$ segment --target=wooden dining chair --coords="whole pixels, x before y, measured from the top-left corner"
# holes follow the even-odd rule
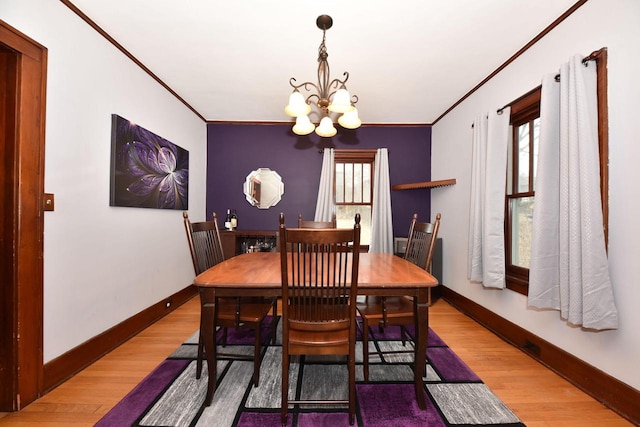
[[[401,337],[403,345],[406,345],[407,332],[406,325],[415,325],[416,318],[415,313],[416,309],[413,298],[404,296],[384,297],[367,296],[364,301],[358,304],[357,308],[362,320],[363,350],[363,367],[365,383],[369,381],[369,329],[371,325],[377,324],[381,332],[390,325],[401,327]],[[433,223],[427,223],[417,222],[417,214],[414,214],[410,225],[406,250],[404,258],[409,261],[430,272],[438,232],[442,215],[438,213]],[[379,355],[415,352],[414,350],[397,350],[393,351],[378,351]],[[430,288],[429,290],[429,304],[431,304]]]
[[[332,221],[322,221],[302,220],[302,214],[298,214],[298,228],[308,228],[317,229],[332,228],[336,228],[337,223],[335,214],[332,215]]]
[[[282,393],[281,408],[282,424],[286,425],[289,404],[348,404],[350,425],[355,423],[355,374],[356,302],[360,244],[360,214],[356,215],[353,229],[320,229],[298,228],[286,229],[284,221],[284,214],[280,214],[279,234],[282,282],[282,318],[283,322],[282,349]],[[330,400],[325,401],[289,399],[289,366],[291,355],[347,355],[348,387],[348,400]]]
[[[261,326],[268,313],[272,312],[272,325],[275,326],[276,304],[276,299],[241,297],[216,298],[216,324],[222,328],[222,347],[226,346],[228,328],[243,328],[255,330],[254,351],[252,356],[229,352],[219,352],[218,356],[254,361],[253,384],[258,387],[261,358]],[[191,255],[196,276],[213,266],[224,261],[224,255],[220,237],[217,216],[214,211],[212,221],[196,222],[190,222],[187,212],[183,212],[184,223]],[[196,370],[196,379],[201,376],[204,347],[203,339],[201,334],[202,324],[199,333]],[[275,343],[275,327],[271,333],[273,342]]]

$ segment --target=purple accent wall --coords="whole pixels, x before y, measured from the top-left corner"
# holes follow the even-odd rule
[[[214,210],[223,223],[227,209],[237,209],[239,230],[277,230],[279,213],[283,211],[288,226],[295,226],[299,212],[306,218],[313,219],[323,156],[319,151],[326,147],[340,149],[366,149],[389,148],[390,185],[431,180],[431,126],[363,126],[355,131],[338,128],[338,134],[330,139],[321,138],[314,134],[300,137],[292,133],[290,125],[282,124],[227,124],[209,123],[207,127],[207,174],[206,217],[210,218]],[[281,201],[275,206],[268,209],[259,209],[247,203],[243,191],[243,185],[248,174],[259,167],[271,168],[282,177],[285,191]],[[417,212],[420,220],[430,221],[430,191],[423,189],[392,191],[392,210],[395,236],[406,236],[412,213]]]

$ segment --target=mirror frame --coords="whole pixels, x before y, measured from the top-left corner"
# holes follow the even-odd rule
[[[276,205],[281,199],[284,192],[284,184],[280,175],[276,172],[268,168],[259,168],[247,175],[243,188],[246,199],[252,206],[256,206],[259,209],[267,209]]]

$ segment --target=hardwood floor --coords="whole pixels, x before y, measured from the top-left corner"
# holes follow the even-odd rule
[[[430,310],[430,325],[443,339],[518,416],[529,427],[554,427],[577,426],[584,427],[627,426],[631,424],[519,350],[505,342],[442,300],[438,300]],[[0,414],[0,425],[25,426],[92,426],[177,347],[199,327],[199,300],[197,296],[55,389],[17,413]]]
[[[492,390],[499,397],[507,404],[528,427],[559,427],[578,426],[582,427],[631,426],[632,424],[520,350],[506,342],[445,302],[440,299],[430,310],[430,325],[438,334]]]

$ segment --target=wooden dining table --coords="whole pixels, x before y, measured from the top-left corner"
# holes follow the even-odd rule
[[[210,406],[215,391],[217,374],[216,369],[217,363],[215,339],[215,305],[217,297],[250,296],[279,297],[281,293],[281,273],[280,254],[276,252],[254,252],[235,256],[206,270],[195,278],[194,285],[198,287],[201,303],[201,325],[208,371],[208,382],[205,406]],[[358,280],[358,295],[395,296],[402,295],[413,296],[417,305],[416,339],[414,371],[414,383],[417,401],[421,409],[426,409],[425,395],[422,378],[425,372],[428,331],[428,289],[438,284],[437,279],[423,269],[395,255],[378,253],[360,253]]]

